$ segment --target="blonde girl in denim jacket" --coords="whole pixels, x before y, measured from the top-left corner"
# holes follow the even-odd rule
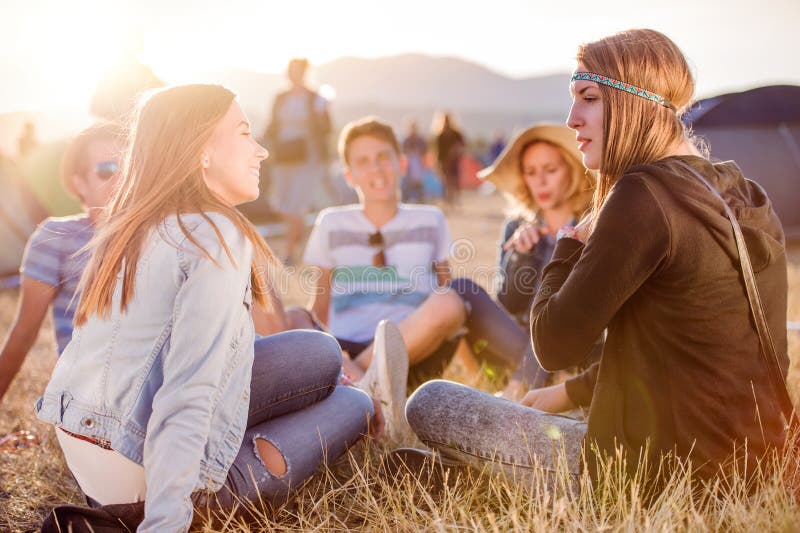
[[[40,419],[52,423],[71,472],[90,502],[104,506],[144,502],[144,517],[137,531],[187,531],[192,521],[194,504],[203,503],[230,508],[235,501],[283,500],[325,461],[334,460],[365,432],[373,411],[371,399],[359,390],[337,386],[342,357],[336,341],[324,332],[293,331],[255,339],[251,314],[253,299],[264,304],[268,286],[261,267],[275,261],[267,245],[235,206],[258,197],[259,165],[268,152],[252,138],[250,125],[231,91],[216,85],[186,85],[167,88],[154,93],[141,103],[131,135],[121,184],[109,208],[107,220],[92,242],[93,255],[81,281],[82,294],[75,317],[76,330],[36,408]]]

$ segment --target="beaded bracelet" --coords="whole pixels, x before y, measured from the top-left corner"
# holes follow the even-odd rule
[[[579,241],[585,245],[584,241],[577,236],[577,230],[575,226],[569,225],[565,225],[559,229],[556,235],[556,240],[559,240],[563,238],[568,238]]]

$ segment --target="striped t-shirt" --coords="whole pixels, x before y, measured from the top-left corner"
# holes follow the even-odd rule
[[[404,319],[438,287],[434,264],[448,260],[451,237],[442,211],[434,206],[401,204],[395,217],[380,229],[386,263],[382,268],[373,266],[373,258],[381,248],[375,244],[377,229],[366,217],[360,204],[324,209],[319,215],[309,238],[304,257],[304,263],[332,270],[331,301],[329,312],[329,329],[336,338],[356,342],[368,342],[373,338],[375,329],[380,320],[389,319],[396,323]],[[369,244],[373,234],[373,246]]]
[[[88,253],[78,253],[92,238],[95,229],[87,214],[61,218],[49,218],[42,222],[29,239],[24,254],[20,271],[22,275],[38,280],[57,289],[52,306],[54,328],[59,356],[71,339],[73,327],[73,319],[79,296],[76,291],[81,275],[87,264],[89,257]]]

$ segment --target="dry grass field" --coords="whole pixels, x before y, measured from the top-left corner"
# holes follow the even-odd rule
[[[479,473],[460,478],[442,493],[431,492],[411,478],[389,483],[381,474],[378,466],[385,451],[383,446],[367,443],[354,446],[352,453],[304,486],[292,501],[276,509],[259,506],[244,516],[217,517],[214,521],[198,520],[198,531],[479,531],[489,532],[562,530],[571,531],[800,531],[800,508],[776,476],[764,479],[757,490],[749,494],[740,482],[723,489],[698,488],[686,473],[677,472],[666,490],[649,506],[643,505],[641,488],[636,484],[620,484],[612,471],[596,489],[569,495],[561,482],[552,490],[542,478],[528,491],[521,491],[503,480]],[[21,429],[31,430],[39,437],[42,445],[14,453],[0,453],[0,531],[34,531],[52,506],[69,502],[80,503],[81,497],[64,464],[51,428],[35,420],[32,405],[43,389],[57,357],[49,318],[22,370],[0,408],[0,436]],[[502,218],[502,200],[497,196],[486,197],[469,192],[461,209],[448,214],[454,239],[458,240],[454,263],[457,275],[469,275],[490,286],[495,243]],[[800,321],[800,249],[790,252],[789,320]],[[0,291],[0,336],[4,337],[12,321],[17,299],[16,290]],[[800,334],[790,334],[790,353],[793,363],[790,375],[791,390],[800,391]],[[282,277],[285,300],[293,305],[305,302],[296,275]],[[464,370],[453,364],[446,376],[486,387],[492,387],[480,378],[465,378]],[[283,245],[278,238],[272,245],[280,252]]]

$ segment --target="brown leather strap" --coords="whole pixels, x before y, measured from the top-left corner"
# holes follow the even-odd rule
[[[766,360],[769,373],[784,416],[788,427],[796,427],[797,421],[794,407],[788,392],[784,375],[779,361],[758,289],[743,234],[733,211],[717,190],[698,172],[688,164],[678,160],[677,163],[688,171],[709,189],[720,201],[732,226],[740,260],[742,273],[751,310],[759,338],[762,354]]]

